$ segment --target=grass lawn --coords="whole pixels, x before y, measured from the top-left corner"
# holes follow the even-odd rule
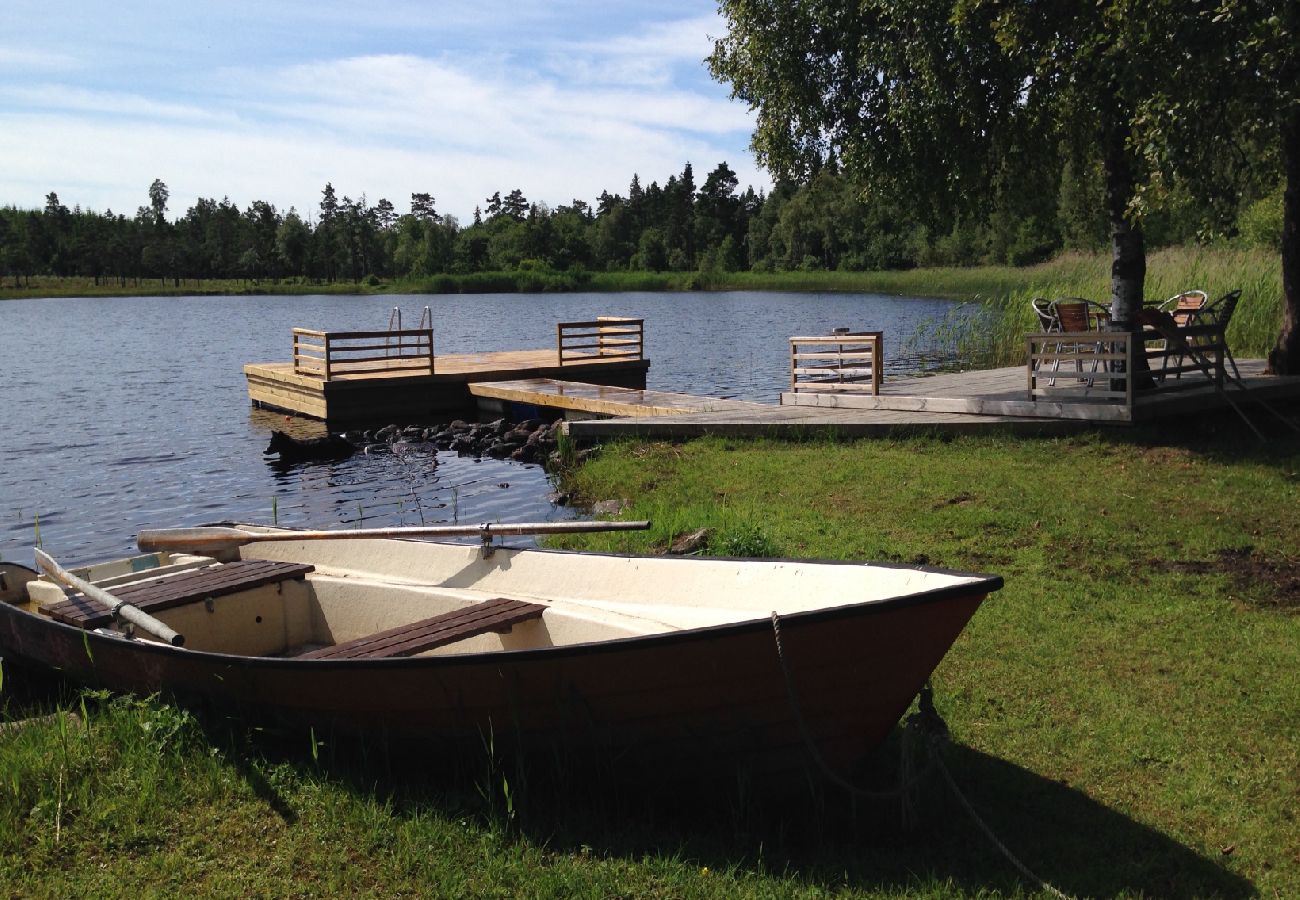
[[[1007,585],[980,610],[935,674],[936,703],[953,733],[944,757],[957,782],[1000,838],[1036,873],[1073,896],[1300,896],[1300,440],[1252,445],[1225,419],[1217,427],[1173,436],[1144,431],[1050,439],[980,438],[813,442],[703,440],[685,444],[618,444],[606,449],[571,477],[586,499],[629,499],[628,517],[655,519],[652,532],[565,538],[565,544],[600,549],[663,547],[673,534],[710,526],[710,552],[891,560],[1003,574]],[[894,806],[850,802],[832,789],[806,789],[778,805],[728,785],[669,787],[654,794],[570,790],[477,760],[394,759],[383,749],[348,750],[304,735],[270,736],[162,704],[72,693],[5,669],[5,718],[60,711],[64,714],[0,732],[0,882],[13,896],[185,892],[211,894],[729,897],[734,896],[1001,896],[1039,893],[998,854],[939,781],[924,789],[915,826],[903,830]],[[892,766],[887,747],[877,764],[883,774]]]

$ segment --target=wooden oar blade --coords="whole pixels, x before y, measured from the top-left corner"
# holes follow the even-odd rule
[[[203,527],[143,530],[137,536],[137,546],[143,552],[166,551],[178,551],[206,553],[242,546],[258,539],[258,535],[236,528],[213,526]]]

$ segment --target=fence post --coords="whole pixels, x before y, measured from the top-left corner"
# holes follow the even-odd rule
[[[324,336],[324,358],[323,362],[324,374],[324,380],[328,382],[331,378],[330,342],[330,335],[327,331]]]
[[[1126,347],[1125,354],[1125,405],[1129,420],[1133,421],[1134,384],[1133,374],[1135,370],[1135,347],[1137,342],[1134,341],[1132,333],[1126,333],[1124,338]]]
[[[883,378],[883,357],[882,346],[883,336],[880,332],[871,338],[872,354],[872,394],[878,396],[880,393]]]
[[[1028,392],[1030,401],[1036,401],[1035,390],[1035,381],[1036,363],[1034,346],[1035,346],[1034,336],[1031,334],[1026,334],[1027,382]]]

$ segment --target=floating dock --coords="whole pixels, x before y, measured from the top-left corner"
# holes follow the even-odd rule
[[[554,349],[523,350],[434,355],[432,329],[394,330],[370,332],[333,332],[293,329],[293,357],[289,362],[251,363],[243,366],[252,405],[334,423],[417,421],[472,409],[475,403],[469,384],[542,378],[644,389],[649,362],[643,355],[643,321],[638,319],[601,317],[591,321],[558,323]]]

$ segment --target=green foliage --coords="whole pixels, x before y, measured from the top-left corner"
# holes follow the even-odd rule
[[[1284,212],[1283,207],[1283,189],[1279,187],[1276,191],[1252,203],[1243,210],[1238,223],[1241,239],[1248,246],[1274,251],[1281,250]]]

